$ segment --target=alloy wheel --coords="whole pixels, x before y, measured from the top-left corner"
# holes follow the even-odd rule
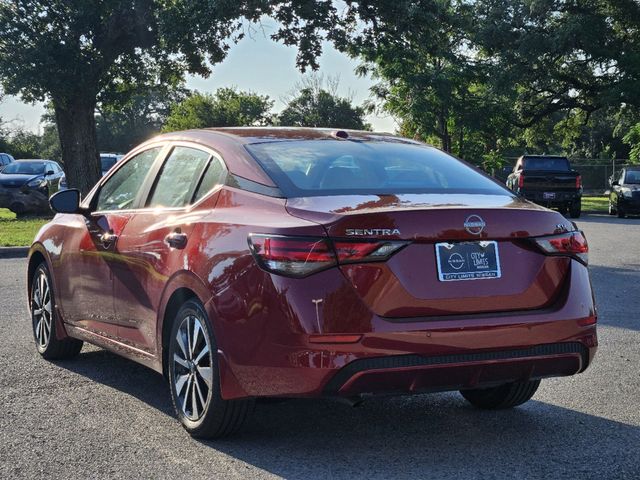
[[[52,304],[51,291],[46,273],[41,270],[32,288],[31,309],[35,336],[38,347],[42,350],[46,349],[50,340],[52,328]]]
[[[176,333],[175,342],[178,348],[174,348],[173,357],[174,364],[172,369],[173,383],[177,400],[177,405],[181,410],[183,415],[190,420],[196,421],[206,412],[211,399],[213,376],[211,361],[210,341],[207,333],[204,329],[201,319],[193,315],[188,315],[181,323]]]

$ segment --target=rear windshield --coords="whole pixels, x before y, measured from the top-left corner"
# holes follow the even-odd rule
[[[445,193],[507,194],[507,190],[470,166],[434,148],[423,145],[384,141],[307,140],[303,141],[284,141],[253,144],[245,146],[273,179],[287,197],[351,194]]]
[[[570,170],[569,163],[566,158],[550,157],[536,157],[532,158],[524,158],[524,170],[540,170],[561,171],[565,171]]]
[[[626,174],[625,180],[624,184],[640,184],[640,170],[628,170]]]

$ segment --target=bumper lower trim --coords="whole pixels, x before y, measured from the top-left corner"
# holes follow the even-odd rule
[[[530,348],[511,350],[506,350],[427,357],[415,354],[365,358],[355,360],[342,368],[328,381],[324,389],[325,395],[337,395],[341,389],[351,378],[360,373],[370,370],[378,370],[435,366],[451,364],[463,365],[481,362],[504,361],[559,355],[580,354],[582,361],[582,371],[588,365],[589,359],[588,349],[582,344],[577,342],[540,345]]]

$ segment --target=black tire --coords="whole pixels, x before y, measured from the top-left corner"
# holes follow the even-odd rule
[[[172,401],[176,415],[187,432],[195,438],[221,438],[232,434],[239,430],[253,409],[254,399],[226,400],[221,398],[219,371],[217,360],[217,345],[211,324],[200,302],[192,299],[184,303],[176,315],[172,327],[167,359],[168,373]],[[208,353],[203,354],[206,344]],[[180,334],[181,341],[177,340]]]
[[[562,214],[562,215],[566,215],[567,211],[567,209],[566,205],[561,205],[563,206],[558,207],[558,212]]]
[[[616,211],[618,218],[626,218],[626,213],[623,208],[618,205],[616,209]]]
[[[30,310],[32,319],[32,328],[37,351],[44,358],[48,360],[59,360],[72,358],[78,355],[82,348],[83,341],[68,337],[59,340],[57,333],[57,315],[55,305],[55,296],[53,290],[50,273],[44,261],[36,269],[32,281],[29,297]]]
[[[581,202],[579,201],[578,203],[574,203],[570,205],[569,210],[569,214],[570,218],[580,218],[581,214]]]
[[[484,389],[461,390],[460,392],[465,399],[475,407],[483,409],[505,409],[515,407],[524,403],[531,399],[537,390],[540,384],[540,380],[520,382],[510,383],[496,387]]]

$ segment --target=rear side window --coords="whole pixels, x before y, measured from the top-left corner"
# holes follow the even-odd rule
[[[160,173],[148,204],[149,207],[164,207],[168,208],[183,207],[189,204],[192,198],[211,155],[204,151],[192,148],[179,146],[174,148],[169,157],[165,162]]]
[[[468,193],[507,194],[506,189],[468,165],[434,148],[424,145],[385,141],[369,141],[365,142],[334,140],[308,140],[272,142],[246,145],[247,149],[265,169],[288,197],[349,194],[451,193]]]
[[[134,207],[134,203],[142,185],[161,149],[159,146],[145,151],[132,158],[128,161],[109,178],[103,185],[99,193],[96,207],[98,211],[111,210],[121,210]]]
[[[193,201],[195,203],[203,197],[214,188],[224,182],[224,178],[226,174],[226,171],[221,161],[214,156],[209,163],[195,194]]]

